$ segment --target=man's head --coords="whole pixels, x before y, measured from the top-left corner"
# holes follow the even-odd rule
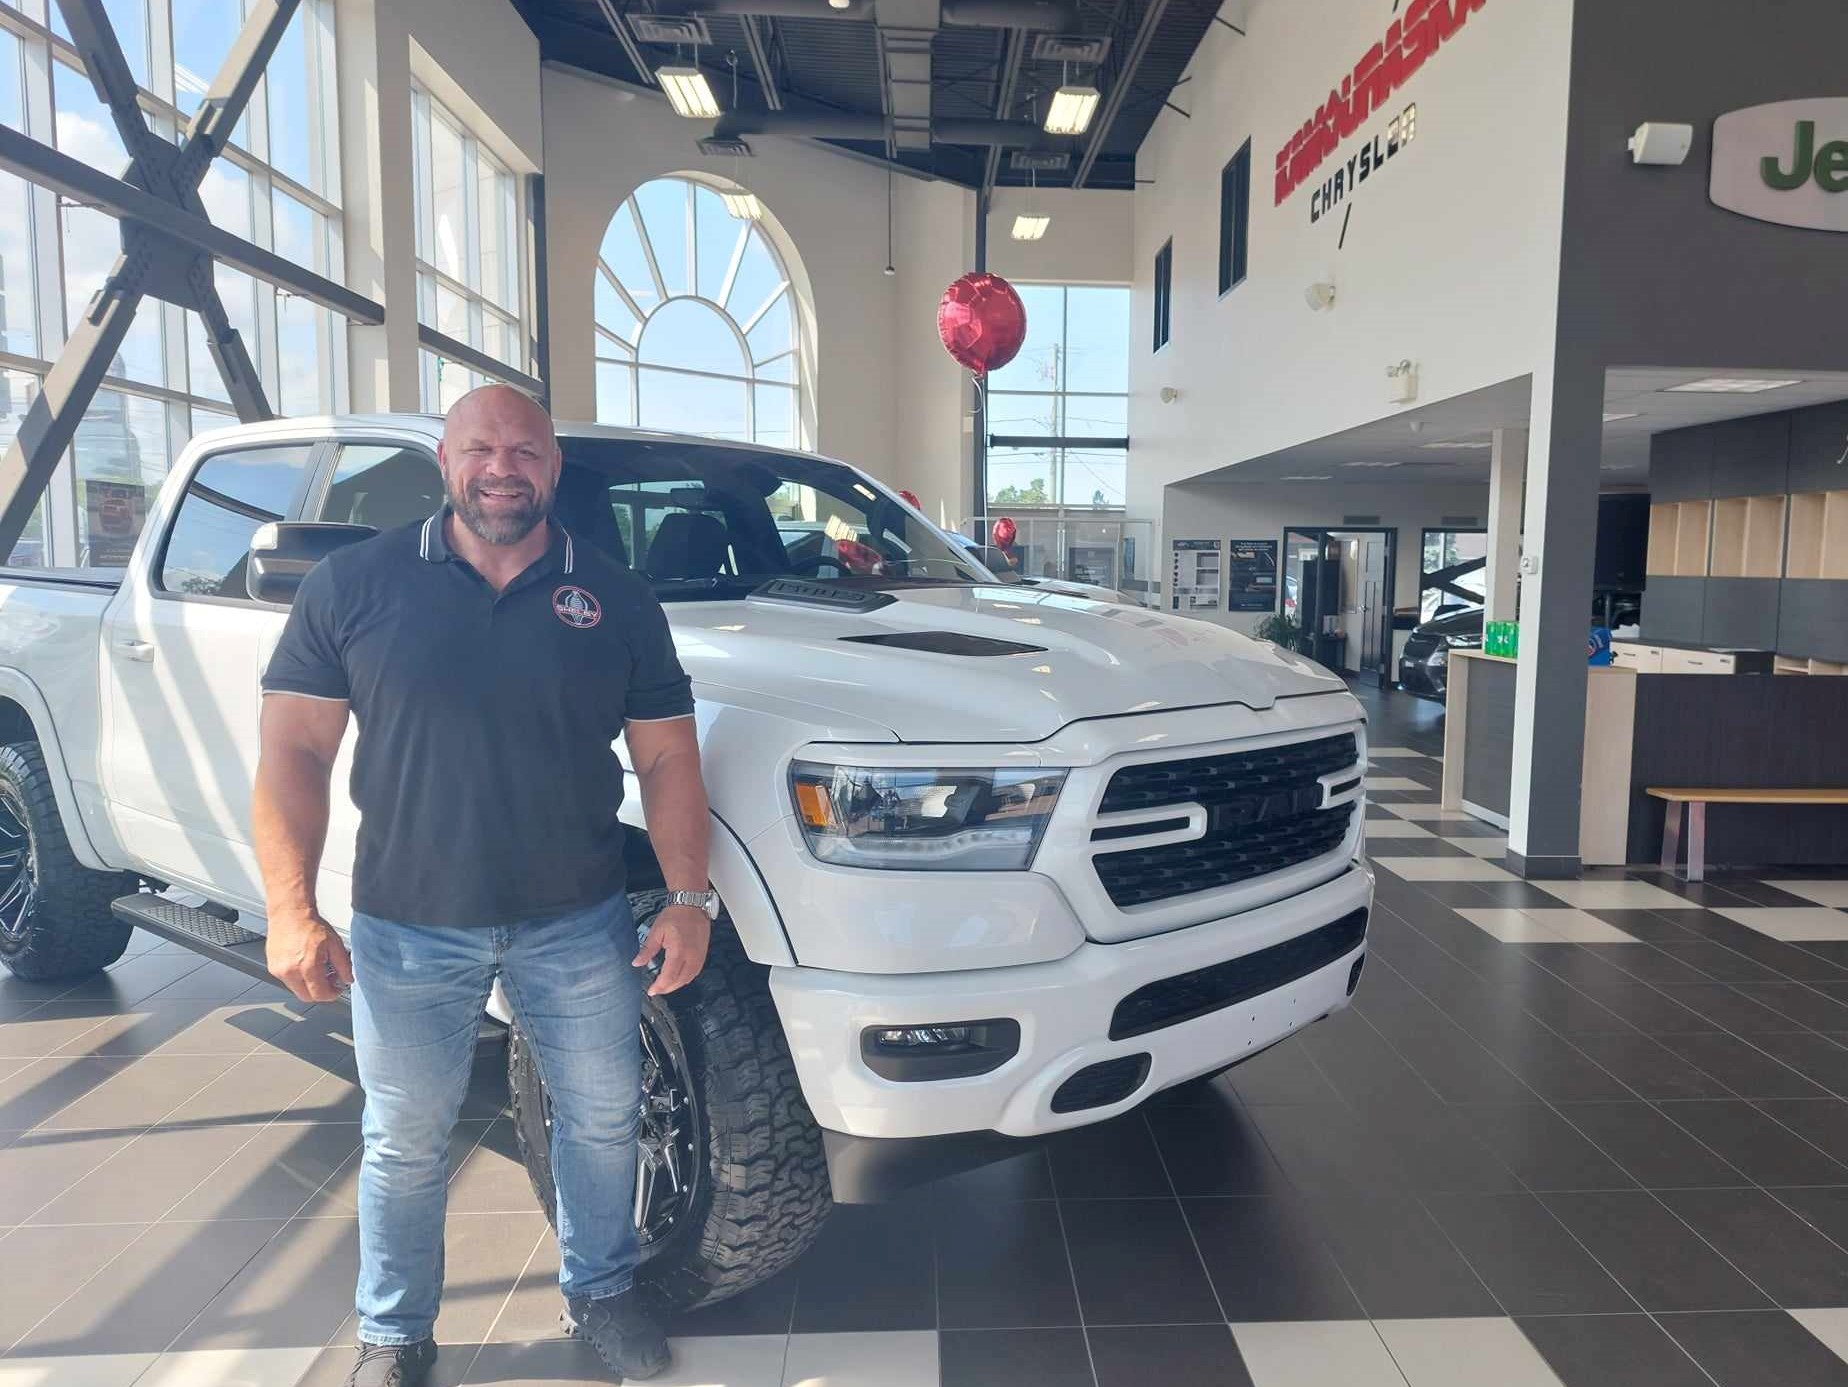
[[[463,525],[488,544],[515,545],[550,516],[562,461],[550,416],[533,399],[508,385],[487,385],[468,392],[449,409],[438,451],[448,502]]]

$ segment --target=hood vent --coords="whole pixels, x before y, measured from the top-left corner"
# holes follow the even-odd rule
[[[832,582],[807,581],[789,578],[771,579],[748,594],[752,600],[770,601],[850,612],[869,612],[894,603],[897,599],[891,593],[873,589],[849,587]]]
[[[919,631],[843,637],[846,641],[949,655],[973,657],[988,657],[1044,653],[1045,647],[947,631]]]

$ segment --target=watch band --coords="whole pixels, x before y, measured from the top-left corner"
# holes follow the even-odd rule
[[[671,890],[668,894],[668,901],[670,905],[688,906],[701,910],[710,918],[716,919],[719,912],[720,901],[716,890],[709,889],[705,891]]]

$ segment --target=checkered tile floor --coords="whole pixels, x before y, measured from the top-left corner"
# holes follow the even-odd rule
[[[1372,958],[1355,1006],[1215,1082],[1165,1094],[1126,1118],[884,1207],[838,1209],[818,1247],[791,1274],[678,1324],[674,1384],[740,1387],[1738,1387],[1848,1385],[1848,877],[1792,872],[1688,886],[1646,871],[1535,885],[1505,875],[1497,830],[1435,811],[1439,733],[1432,705],[1376,697],[1369,844],[1380,872]],[[349,1363],[358,1095],[341,1011],[299,1008],[177,950],[143,940],[108,976],[68,990],[0,981],[0,1387],[336,1387]],[[585,1349],[554,1336],[556,1251],[513,1156],[497,1065],[485,1058],[455,1143],[440,1383],[597,1383]]]

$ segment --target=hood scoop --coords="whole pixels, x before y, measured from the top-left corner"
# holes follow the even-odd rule
[[[925,630],[842,637],[843,641],[948,655],[970,657],[990,657],[1044,653],[1046,647],[951,631]]]
[[[873,589],[848,587],[831,582],[813,582],[789,578],[771,579],[749,593],[751,600],[783,603],[846,612],[868,612],[890,605],[897,600],[891,593]]]

